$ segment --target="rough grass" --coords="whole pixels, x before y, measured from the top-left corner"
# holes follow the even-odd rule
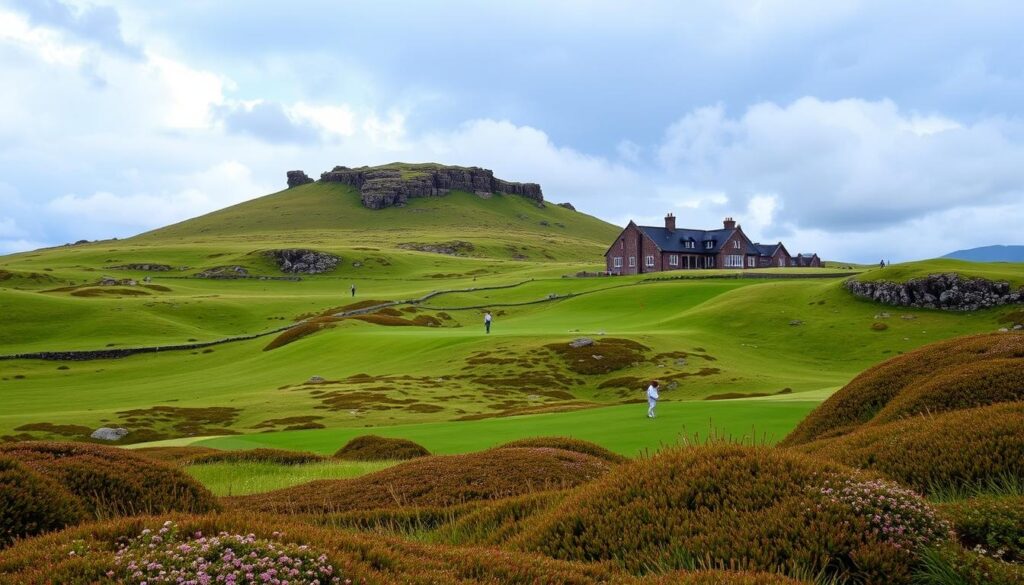
[[[314,482],[261,495],[229,499],[229,506],[235,509],[277,513],[324,513],[408,506],[445,506],[480,500],[496,499],[551,489],[571,487],[592,480],[607,471],[609,465],[604,461],[588,455],[556,449],[507,448],[464,455],[423,457],[356,479]]]
[[[358,461],[407,460],[431,455],[428,450],[415,442],[406,439],[381,437],[376,435],[364,435],[352,439],[334,454],[335,459]]]
[[[145,447],[132,450],[134,453],[159,461],[179,465],[186,464],[198,456],[216,453],[220,453],[220,450],[206,447],[196,446],[168,446],[166,447]]]
[[[394,465],[394,461],[356,462],[324,460],[319,462],[287,465],[261,461],[247,461],[224,463],[207,463],[183,466],[183,470],[217,496],[238,496],[263,493],[288,488],[312,481],[354,478],[378,471]]]

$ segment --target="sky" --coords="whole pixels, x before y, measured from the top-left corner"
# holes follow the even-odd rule
[[[812,251],[827,259],[856,262],[907,261],[982,245],[1024,244],[1024,3],[1013,1],[930,2],[854,1],[516,1],[505,2],[176,0],[0,0],[0,255],[75,241],[128,236],[283,189],[286,170],[301,169],[314,177],[333,167],[404,161],[483,166],[506,180],[539,182],[548,201],[565,202],[610,222],[658,225],[672,211],[680,227],[712,228],[731,215],[756,242],[784,241],[791,253]]]

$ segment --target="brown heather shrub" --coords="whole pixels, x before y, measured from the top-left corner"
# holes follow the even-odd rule
[[[16,540],[59,529],[81,521],[86,517],[80,501],[54,481],[27,468],[13,459],[0,456],[0,550]]]
[[[924,552],[924,567],[918,571],[915,583],[923,585],[1019,585],[1024,582],[1024,566],[998,561],[976,552],[967,550],[953,542]]]
[[[263,351],[269,351],[291,343],[300,339],[318,332],[323,329],[328,328],[341,319],[328,316],[322,316],[313,318],[295,325],[284,331],[272,340],[268,345],[264,347]]]
[[[875,470],[903,484],[926,493],[980,487],[1006,476],[1024,477],[1024,401],[915,417],[877,426],[866,426],[846,435],[799,445],[795,449],[822,459],[864,469]]]
[[[888,360],[863,372],[829,398],[802,421],[779,445],[790,446],[822,438],[844,434],[869,421],[905,390],[926,384],[931,380],[946,376],[956,377],[955,370],[977,362],[999,361],[1001,367],[1005,360],[1015,360],[1024,365],[1024,334],[1010,333],[991,334],[963,337],[931,344],[909,353]],[[978,402],[968,402],[964,407],[974,406]],[[946,402],[946,411],[954,406]]]
[[[516,440],[502,445],[496,448],[507,448],[538,447],[560,449],[587,454],[612,463],[622,463],[629,460],[625,457],[594,443],[568,437],[555,437],[535,437]]]
[[[29,468],[53,479],[69,492],[81,499],[87,512],[98,518],[147,513],[163,513],[172,511],[195,512],[206,512],[217,508],[216,501],[210,492],[182,471],[123,449],[83,443],[21,442],[0,446],[0,456],[7,456],[17,460]]]
[[[875,331],[884,331],[889,328],[888,324],[883,322],[877,321],[872,323],[871,329]]]
[[[248,450],[216,451],[212,453],[197,455],[186,462],[190,464],[195,464],[257,462],[273,463],[280,465],[297,465],[320,462],[326,460],[326,457],[314,453],[265,448],[259,448]]]
[[[611,338],[602,338],[597,340],[591,345],[580,347],[573,347],[567,342],[546,345],[545,348],[559,356],[570,370],[576,373],[587,375],[606,374],[645,361],[648,347],[629,339]],[[600,355],[601,359],[595,359],[594,355]]]
[[[478,503],[463,513],[440,526],[432,537],[434,541],[451,544],[470,545],[499,545],[522,533],[527,524],[528,519],[540,513],[548,511],[564,500],[568,493],[567,489],[528,494],[499,500]]]
[[[583,561],[614,561],[633,574],[684,569],[696,566],[727,567],[848,578],[850,583],[890,584],[908,583],[916,560],[906,543],[919,535],[906,527],[923,525],[932,539],[941,525],[925,502],[893,485],[869,480],[853,470],[780,449],[718,443],[701,446],[667,449],[654,456],[616,467],[603,478],[577,489],[551,511],[535,517],[513,545],[561,559]],[[867,489],[892,504],[900,521],[891,521],[905,539],[901,545],[886,540],[874,518],[891,516],[826,494],[826,488],[838,485],[854,486],[857,494]]]
[[[178,465],[187,464],[195,457],[212,453],[218,453],[220,450],[207,447],[195,446],[171,446],[169,447],[150,447],[134,449],[131,452],[162,462]]]
[[[312,526],[281,516],[227,513],[207,516],[172,516],[180,533],[212,535],[223,531],[233,534],[254,534],[256,538],[305,545],[324,554],[345,580],[368,585],[532,585],[540,584],[595,585],[612,583],[621,585],[798,585],[802,582],[773,575],[738,572],[702,571],[638,578],[623,573],[610,563],[590,564],[561,561],[535,554],[480,547],[458,547],[417,543],[378,533],[366,534]],[[0,584],[35,585],[90,585],[96,583],[112,583],[105,573],[116,568],[113,560],[117,543],[136,536],[146,529],[155,530],[165,518],[136,517],[118,519],[81,526],[16,544],[0,556]]]
[[[331,513],[381,508],[447,506],[475,501],[505,498],[544,490],[568,488],[592,480],[608,470],[609,463],[588,455],[555,449],[506,448],[461,455],[423,457],[358,478],[337,480],[322,480],[271,492],[225,499],[232,508],[264,512],[287,513]]]
[[[938,509],[952,524],[964,548],[984,550],[986,555],[1006,562],[1021,563],[1024,559],[1024,495],[1004,496],[987,495],[954,502],[937,504]]]
[[[422,446],[410,440],[399,438],[390,438],[373,435],[364,435],[353,438],[333,455],[338,459],[356,461],[405,460],[431,455],[429,451]]]

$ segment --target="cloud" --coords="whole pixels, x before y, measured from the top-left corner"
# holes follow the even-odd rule
[[[106,49],[135,58],[142,58],[142,53],[138,47],[126,41],[122,32],[120,16],[116,9],[110,6],[86,5],[76,5],[58,0],[12,0],[12,5],[27,16],[30,22],[35,25],[53,28],[64,31],[78,39],[97,44]]]
[[[246,134],[271,143],[311,143],[319,140],[319,134],[307,119],[297,119],[290,117],[284,107],[276,103],[259,101],[251,104],[240,104],[224,107],[220,112],[220,117],[229,133]]]

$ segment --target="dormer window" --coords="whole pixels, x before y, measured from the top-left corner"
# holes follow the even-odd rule
[[[695,247],[695,243],[692,239],[690,240],[686,240],[684,243],[684,247],[688,249],[692,249]]]
[[[709,240],[704,242],[704,247],[707,249],[713,249],[714,247],[714,242],[713,240]]]

